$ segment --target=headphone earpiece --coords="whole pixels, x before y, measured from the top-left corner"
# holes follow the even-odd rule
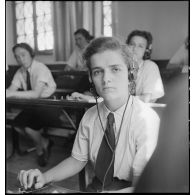
[[[150,59],[152,51],[152,44],[151,44],[149,45],[148,45],[145,51],[143,58],[144,60],[149,59]]]
[[[95,88],[95,86],[93,82],[91,84],[90,91],[93,95],[93,96],[97,98],[98,96],[99,98],[99,96]]]
[[[90,72],[89,75],[89,79],[91,87],[90,86],[90,91],[93,95],[95,98],[99,97],[99,96],[95,88],[95,86],[93,82],[93,80]]]

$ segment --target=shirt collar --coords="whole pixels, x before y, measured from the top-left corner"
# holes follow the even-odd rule
[[[27,70],[23,67],[22,68],[23,72],[29,71],[28,72],[30,73],[34,66],[35,60],[33,58],[31,65]]]
[[[126,103],[124,104],[114,112],[111,112],[115,115],[113,116],[119,115],[117,116],[122,117],[123,114],[126,106]],[[108,115],[111,111],[107,108],[105,104],[102,102],[103,104],[103,114],[102,112],[103,116],[104,117],[107,119]],[[132,100],[132,96],[130,96],[128,103],[129,104],[131,104]]]
[[[139,63],[138,67],[139,65],[139,70],[142,66],[143,68],[144,60],[141,61],[143,62]]]

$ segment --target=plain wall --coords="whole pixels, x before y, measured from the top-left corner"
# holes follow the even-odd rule
[[[188,9],[189,1],[124,1],[113,1],[114,9],[116,13],[113,20],[114,35],[125,41],[128,34],[133,30],[137,29],[150,31],[153,36],[153,46],[152,59],[169,59],[176,51],[183,42],[188,34],[189,16]],[[12,4],[14,2],[6,1],[6,64],[16,64],[14,57],[11,50],[14,43],[14,33],[13,28],[14,28]],[[42,62],[47,63],[55,61],[53,55],[43,55],[41,56],[36,56],[36,58]]]
[[[188,34],[189,18],[189,1],[119,1],[115,1],[114,5],[117,15],[114,20],[115,30],[115,35],[119,38],[125,41],[127,37],[130,32],[136,29],[150,31],[153,36],[153,47],[152,58],[157,59],[169,59],[176,51],[184,41]]]
[[[6,62],[7,64],[11,64],[16,63],[13,55],[11,50],[14,44],[14,40],[13,25],[13,16],[12,5],[11,7],[12,2],[11,1],[7,1],[6,4]]]

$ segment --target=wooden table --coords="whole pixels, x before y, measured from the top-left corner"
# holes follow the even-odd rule
[[[16,194],[20,193],[19,188],[20,188],[20,184],[18,180],[17,179],[17,175],[15,173],[7,172],[6,173],[6,193],[12,193]],[[37,190],[31,193],[78,193],[79,191],[69,189],[59,186],[55,184],[49,184],[48,186],[42,189],[38,190]]]

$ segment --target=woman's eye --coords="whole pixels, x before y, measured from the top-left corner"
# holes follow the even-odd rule
[[[93,75],[96,76],[100,74],[102,72],[99,70],[97,70],[93,72]]]
[[[112,69],[114,72],[118,72],[120,69],[116,67]]]

